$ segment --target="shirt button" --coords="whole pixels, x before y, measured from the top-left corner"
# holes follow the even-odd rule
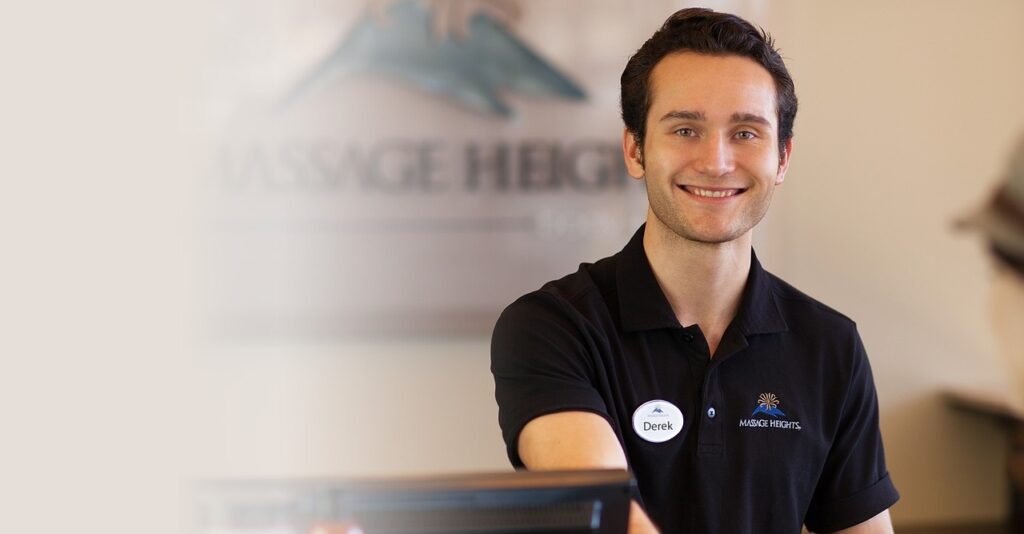
[[[693,342],[694,338],[693,334],[687,333],[683,333],[683,337],[684,341],[688,342]]]
[[[707,411],[707,417],[713,419],[716,415],[716,411],[714,407],[709,407]]]

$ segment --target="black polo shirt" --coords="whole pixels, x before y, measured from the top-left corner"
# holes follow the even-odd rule
[[[798,533],[804,523],[814,532],[829,532],[855,525],[889,508],[899,497],[887,473],[879,430],[876,394],[868,361],[854,322],[764,271],[754,256],[738,313],[725,332],[713,360],[699,326],[681,327],[654,276],[643,249],[643,226],[622,251],[519,298],[500,315],[492,338],[492,363],[501,428],[513,466],[522,467],[516,444],[521,430],[531,419],[554,412],[578,410],[596,413],[608,419],[622,445],[638,483],[638,499],[663,532]],[[678,407],[682,421],[668,417]]]

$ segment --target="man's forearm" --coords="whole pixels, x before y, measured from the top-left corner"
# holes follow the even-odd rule
[[[628,529],[628,534],[659,534],[658,530],[642,508],[636,501],[631,501]]]
[[[625,455],[612,429],[605,419],[595,414],[586,412],[562,412],[539,417],[526,425],[519,437],[518,450],[526,468],[540,470],[549,469],[628,468]],[[628,534],[658,534],[658,530],[639,504],[631,501]]]

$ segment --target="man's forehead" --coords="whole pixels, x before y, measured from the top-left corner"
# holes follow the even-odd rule
[[[650,117],[655,120],[672,111],[687,111],[702,114],[705,118],[712,113],[718,115],[725,113],[730,119],[737,115],[760,116],[774,124],[776,120],[776,89],[774,79],[765,68],[750,58],[736,55],[713,55],[690,52],[677,52],[666,56],[656,64],[651,73],[650,87],[651,97]]]

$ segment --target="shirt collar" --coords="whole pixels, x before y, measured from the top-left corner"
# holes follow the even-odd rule
[[[616,280],[619,303],[621,328],[625,331],[637,331],[664,328],[682,328],[679,323],[653,273],[643,247],[644,225],[642,225],[620,253],[616,273]],[[745,336],[786,331],[787,327],[776,302],[771,275],[764,271],[752,250],[750,271],[739,309],[733,323]]]

